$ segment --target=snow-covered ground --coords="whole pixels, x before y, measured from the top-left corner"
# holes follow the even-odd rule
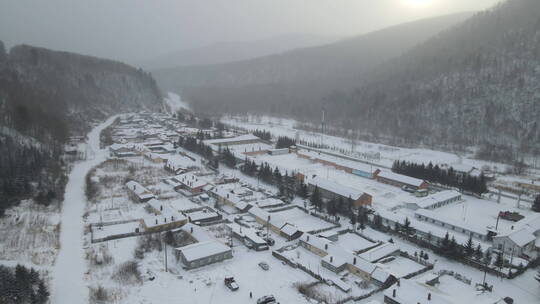
[[[296,129],[296,120],[264,116],[228,116],[221,119],[223,123],[233,126],[237,126],[249,130],[265,130],[270,132],[275,136],[286,136],[314,143],[322,143],[338,150],[343,150],[352,156],[376,163],[381,166],[391,167],[395,160],[403,160],[421,163],[445,164],[456,168],[469,170],[473,167],[480,169],[485,166],[494,171],[504,172],[509,165],[498,163],[473,159],[471,155],[460,155],[453,153],[420,148],[415,149],[396,147],[356,140],[354,146],[349,139]],[[380,159],[369,157],[377,154],[380,154]]]
[[[86,174],[90,169],[106,159],[107,151],[99,149],[100,140],[99,136],[101,131],[113,122],[116,117],[111,117],[105,122],[94,128],[88,135],[88,143],[94,153],[89,154],[87,160],[81,162],[76,164],[69,175],[69,180],[66,187],[65,197],[62,210],[61,221],[61,229],[60,240],[61,248],[53,270],[53,282],[51,290],[51,301],[56,304],[61,303],[86,303],[88,295],[87,288],[84,281],[85,266],[85,262],[83,254],[83,237],[84,224],[82,218],[84,212],[86,199],[84,194],[85,178]]]
[[[154,250],[146,252],[142,258],[134,254],[144,237],[133,237],[94,244],[83,243],[88,234],[83,236],[83,213],[87,223],[138,219],[148,215],[145,204],[135,203],[128,198],[124,183],[126,178],[134,178],[154,193],[165,206],[178,210],[189,210],[203,205],[214,207],[214,198],[202,203],[197,197],[189,198],[174,191],[171,186],[161,181],[171,175],[163,170],[163,165],[149,162],[140,157],[126,158],[122,168],[115,167],[114,163],[98,166],[95,176],[101,187],[95,202],[87,203],[84,194],[84,177],[90,169],[105,160],[106,153],[100,149],[95,129],[90,135],[90,145],[95,151],[93,159],[75,165],[67,189],[62,218],[61,251],[55,267],[52,303],[87,303],[88,288],[105,287],[110,294],[110,303],[253,303],[263,295],[274,294],[280,303],[312,303],[300,294],[293,284],[315,282],[313,278],[301,270],[290,267],[271,255],[271,251],[253,252],[235,239],[232,259],[191,270],[184,270],[181,263],[175,259],[173,249],[167,246],[169,272],[165,271],[164,251]],[[399,207],[414,196],[395,187],[357,176],[300,158],[292,154],[273,156],[262,154],[250,157],[258,162],[266,162],[285,171],[299,170],[331,179],[341,184],[373,194],[374,210],[386,210],[394,208],[410,217],[415,216],[413,211]],[[465,196],[465,201],[448,205],[436,210],[454,219],[462,219],[482,225],[492,225],[499,209],[514,211],[515,204],[511,199],[503,198],[500,205],[494,201]],[[374,289],[372,285],[365,289],[355,284],[357,277],[349,274],[345,279],[321,266],[320,257],[302,248],[295,248],[283,254],[315,272],[333,279],[343,279],[354,289],[349,293],[344,293],[334,286],[316,285],[319,291],[330,295],[333,300],[366,293]],[[538,303],[540,292],[533,278],[534,271],[530,270],[514,280],[502,280],[488,275],[488,283],[493,285],[496,296],[510,296],[518,303]],[[306,230],[315,230],[333,227],[331,224],[295,208],[277,212],[278,215]],[[429,262],[435,264],[435,270],[453,270],[473,280],[473,284],[481,281],[484,274],[473,268],[447,259],[428,251]],[[149,272],[155,274],[155,281],[144,278],[142,283],[124,284],[113,277],[120,264],[136,260],[143,275]],[[338,245],[351,251],[369,249],[374,243],[353,233],[339,235]],[[422,265],[408,259],[400,257],[383,265],[399,276],[422,269]],[[237,177],[240,181],[276,193],[276,188],[244,175],[240,171],[220,166],[219,173]],[[442,157],[443,161],[452,160],[453,154],[443,155],[438,151],[414,150],[409,157]],[[365,143],[365,147],[381,153],[383,162],[385,157],[395,157],[401,149],[391,147],[379,149],[377,145]],[[224,244],[229,233],[223,231],[223,224],[203,228]],[[271,131],[276,135],[294,136],[294,122],[283,120],[279,126],[273,123],[269,127],[286,130],[282,134]],[[400,249],[412,255],[422,249],[393,236],[393,240]],[[374,241],[388,241],[392,236],[367,228],[361,232]],[[233,275],[241,289],[233,293],[223,285],[223,277]],[[133,224],[122,224],[104,228],[104,235],[134,229]],[[112,258],[109,262],[97,265],[87,255],[100,252]],[[293,244],[271,231],[271,236],[276,242],[274,249]],[[248,215],[243,215],[243,222],[264,232],[264,227]],[[238,216],[235,212],[226,213],[216,210],[231,222]],[[347,218],[341,218],[341,228],[331,229],[335,231],[351,227]],[[361,303],[379,300],[382,304],[382,293],[378,293]],[[203,166],[199,156],[181,149],[196,160],[193,164]],[[262,261],[268,262],[270,270],[264,271],[257,264]],[[334,139],[342,148],[351,144],[343,139]],[[237,152],[253,151],[252,146],[241,146]],[[501,221],[499,229],[507,229],[511,223]],[[304,207],[304,200],[297,198],[292,203]],[[82,245],[88,245],[85,252]],[[312,140],[320,135],[314,134]],[[266,129],[259,125],[258,129]]]

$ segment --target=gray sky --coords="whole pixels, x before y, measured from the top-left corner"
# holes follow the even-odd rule
[[[250,41],[294,33],[310,34],[328,36],[348,36],[364,33],[396,24],[422,18],[464,11],[474,11],[491,7],[501,0],[175,0],[0,0],[0,38],[8,47],[23,43],[133,62],[178,50],[201,46],[222,41]]]

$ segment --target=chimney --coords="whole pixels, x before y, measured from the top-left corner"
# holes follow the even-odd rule
[[[396,296],[396,289],[393,289],[392,296],[394,299]]]
[[[431,293],[428,293],[428,298],[427,296],[428,301],[431,301]]]

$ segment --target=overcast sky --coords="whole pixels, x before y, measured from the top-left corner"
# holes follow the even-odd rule
[[[8,47],[23,43],[133,62],[178,50],[201,46],[223,41],[249,41],[296,33],[339,37],[360,34],[411,20],[465,11],[476,11],[491,7],[501,0],[32,0],[0,0],[0,38]]]

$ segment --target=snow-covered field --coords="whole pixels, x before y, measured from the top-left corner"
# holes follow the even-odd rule
[[[229,116],[222,118],[222,122],[232,126],[236,126],[249,130],[265,130],[270,132],[275,136],[285,136],[319,144],[323,143],[331,148],[338,150],[343,150],[348,154],[377,164],[386,167],[391,167],[395,160],[402,160],[420,163],[426,163],[440,164],[452,166],[458,169],[470,170],[474,167],[480,169],[484,167],[488,167],[492,170],[498,172],[505,172],[509,165],[499,163],[473,159],[471,154],[467,155],[460,155],[453,153],[420,148],[415,149],[396,147],[356,140],[353,145],[349,139],[296,129],[296,120],[265,116]],[[380,160],[369,156],[380,154]]]
[[[11,261],[25,264],[29,266],[36,266],[43,269],[47,269],[54,264],[60,245],[59,238],[61,226],[60,225],[57,206],[52,206],[46,207],[40,206],[30,201],[23,201],[20,205],[7,210],[5,215],[0,222],[0,261]]]

